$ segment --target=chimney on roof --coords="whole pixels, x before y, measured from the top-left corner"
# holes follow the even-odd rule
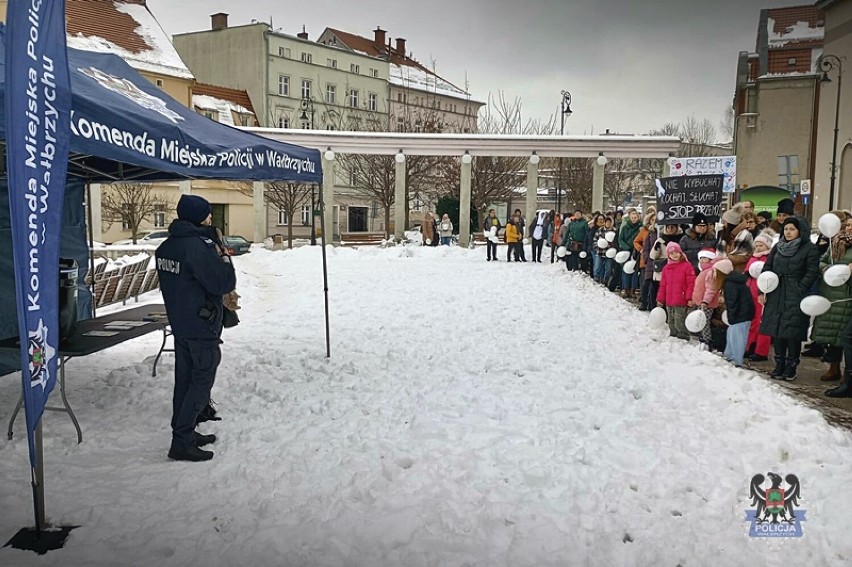
[[[379,46],[384,46],[386,42],[386,31],[381,29],[382,28],[378,27],[374,30],[374,43]]]
[[[228,28],[228,13],[217,13],[211,15],[211,30],[219,30]]]
[[[304,40],[308,40],[308,32],[307,34],[304,24],[303,27],[302,32],[298,33],[297,36],[300,39]]]
[[[396,38],[396,51],[400,56],[405,57],[406,41],[404,38]]]

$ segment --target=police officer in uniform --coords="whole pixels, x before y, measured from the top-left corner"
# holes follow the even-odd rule
[[[203,435],[195,432],[196,419],[200,411],[208,404],[217,368],[221,359],[220,351],[223,311],[223,296],[233,291],[236,285],[235,271],[229,257],[224,252],[215,230],[211,225],[211,204],[200,196],[183,194],[177,205],[178,218],[169,225],[169,237],[155,252],[160,285],[174,339],[175,357],[175,382],[173,402],[172,441],[168,456],[172,460],[205,461],[212,459],[214,453],[199,448],[215,442],[215,435]]]

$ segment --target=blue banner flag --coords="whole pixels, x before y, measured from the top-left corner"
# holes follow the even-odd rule
[[[7,31],[5,57],[5,80],[6,150],[19,334],[21,340],[22,378],[31,465],[36,466],[34,431],[43,413],[46,401],[56,382],[59,345],[58,320],[59,262],[60,232],[70,137],[71,92],[66,47],[65,0],[9,0],[7,7]]]

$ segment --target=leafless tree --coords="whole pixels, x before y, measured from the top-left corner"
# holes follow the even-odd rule
[[[104,186],[101,202],[102,217],[108,228],[114,223],[120,222],[131,231],[131,237],[135,245],[137,240],[141,223],[158,212],[162,212],[171,203],[164,195],[155,191],[153,183],[116,183]]]
[[[293,248],[293,222],[303,206],[311,203],[311,196],[312,184],[282,181],[264,183],[264,202],[270,207],[277,211],[284,211],[287,218],[287,232],[288,248]],[[229,185],[246,196],[253,196],[253,185],[245,182],[234,182]]]
[[[735,113],[732,105],[727,105],[724,110],[723,118],[720,122],[720,126],[719,131],[721,136],[723,136],[726,141],[732,141],[734,136],[735,120]]]
[[[471,206],[478,211],[482,219],[487,207],[498,202],[506,202],[511,211],[512,202],[520,188],[525,187],[527,157],[499,156],[475,156],[472,162],[471,185]],[[544,122],[524,118],[521,99],[507,100],[502,90],[495,95],[489,93],[488,102],[479,121],[478,133],[510,135],[517,134],[546,135],[555,133],[555,116]],[[460,191],[460,167],[459,158],[455,158],[447,164],[442,173],[443,181],[442,189],[444,193],[459,197]],[[547,168],[546,160],[541,160],[541,169]]]

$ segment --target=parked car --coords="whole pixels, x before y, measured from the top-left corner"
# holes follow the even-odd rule
[[[155,230],[153,231],[144,231],[139,233],[137,237],[136,244],[143,245],[151,245],[158,246],[168,238],[168,230]],[[113,242],[112,245],[133,245],[133,239],[123,239],[118,241]]]
[[[241,255],[250,252],[251,242],[247,241],[244,237],[236,235],[231,235],[229,236],[223,236],[222,240],[228,254],[233,255]]]

